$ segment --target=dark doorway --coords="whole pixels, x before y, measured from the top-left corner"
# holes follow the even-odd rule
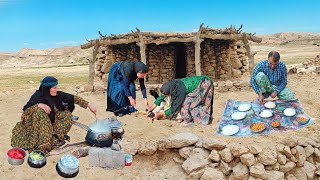
[[[186,77],[187,73],[186,72],[186,48],[184,43],[173,43],[174,47],[175,47],[176,55],[175,76],[176,79],[181,78],[182,78]]]

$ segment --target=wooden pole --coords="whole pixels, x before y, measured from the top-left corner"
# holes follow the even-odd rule
[[[146,51],[145,53],[146,49],[146,45],[145,45],[143,37],[139,29],[137,27],[136,29],[139,36],[140,42],[136,44],[140,47],[140,52],[141,60],[145,65],[146,63]]]
[[[96,38],[93,50],[93,56],[91,60],[89,60],[89,77],[88,84],[91,86],[95,85],[94,84],[95,68],[96,57],[98,53],[99,45],[99,40],[97,39]]]
[[[252,73],[254,68],[254,53],[251,53],[251,51],[247,36],[244,32],[243,34],[243,38],[242,40],[244,44],[245,49],[246,49],[249,60],[249,69],[250,73]]]
[[[141,33],[140,29],[136,28],[137,32],[138,33],[140,42],[136,44],[140,47],[140,53],[141,61],[148,66],[146,60],[146,45],[144,41],[144,39]],[[144,78],[144,82],[146,82],[146,78]]]
[[[203,73],[201,73],[201,67],[200,56],[201,46],[200,48],[201,43],[203,40],[204,39],[200,39],[201,31],[202,31],[203,23],[200,26],[200,27],[196,35],[194,40],[195,44],[195,61],[196,75],[199,76]]]

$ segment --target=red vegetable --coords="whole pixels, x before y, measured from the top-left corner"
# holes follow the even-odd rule
[[[14,159],[23,159],[24,158],[24,154],[21,150],[17,149],[12,149],[8,151],[8,156]]]

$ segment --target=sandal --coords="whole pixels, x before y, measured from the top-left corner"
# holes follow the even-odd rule
[[[190,123],[182,122],[180,123],[182,127],[192,127],[196,124],[193,123]]]

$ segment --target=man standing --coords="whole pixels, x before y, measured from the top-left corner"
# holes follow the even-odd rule
[[[294,99],[294,93],[288,88],[286,88],[287,82],[287,71],[286,67],[284,63],[279,61],[280,59],[280,54],[275,51],[271,51],[268,55],[268,59],[263,61],[259,62],[255,68],[250,81],[251,85],[255,92],[259,95],[259,99],[260,103],[264,103],[266,98],[270,97],[274,98],[278,96],[279,99],[284,100],[290,100]]]

